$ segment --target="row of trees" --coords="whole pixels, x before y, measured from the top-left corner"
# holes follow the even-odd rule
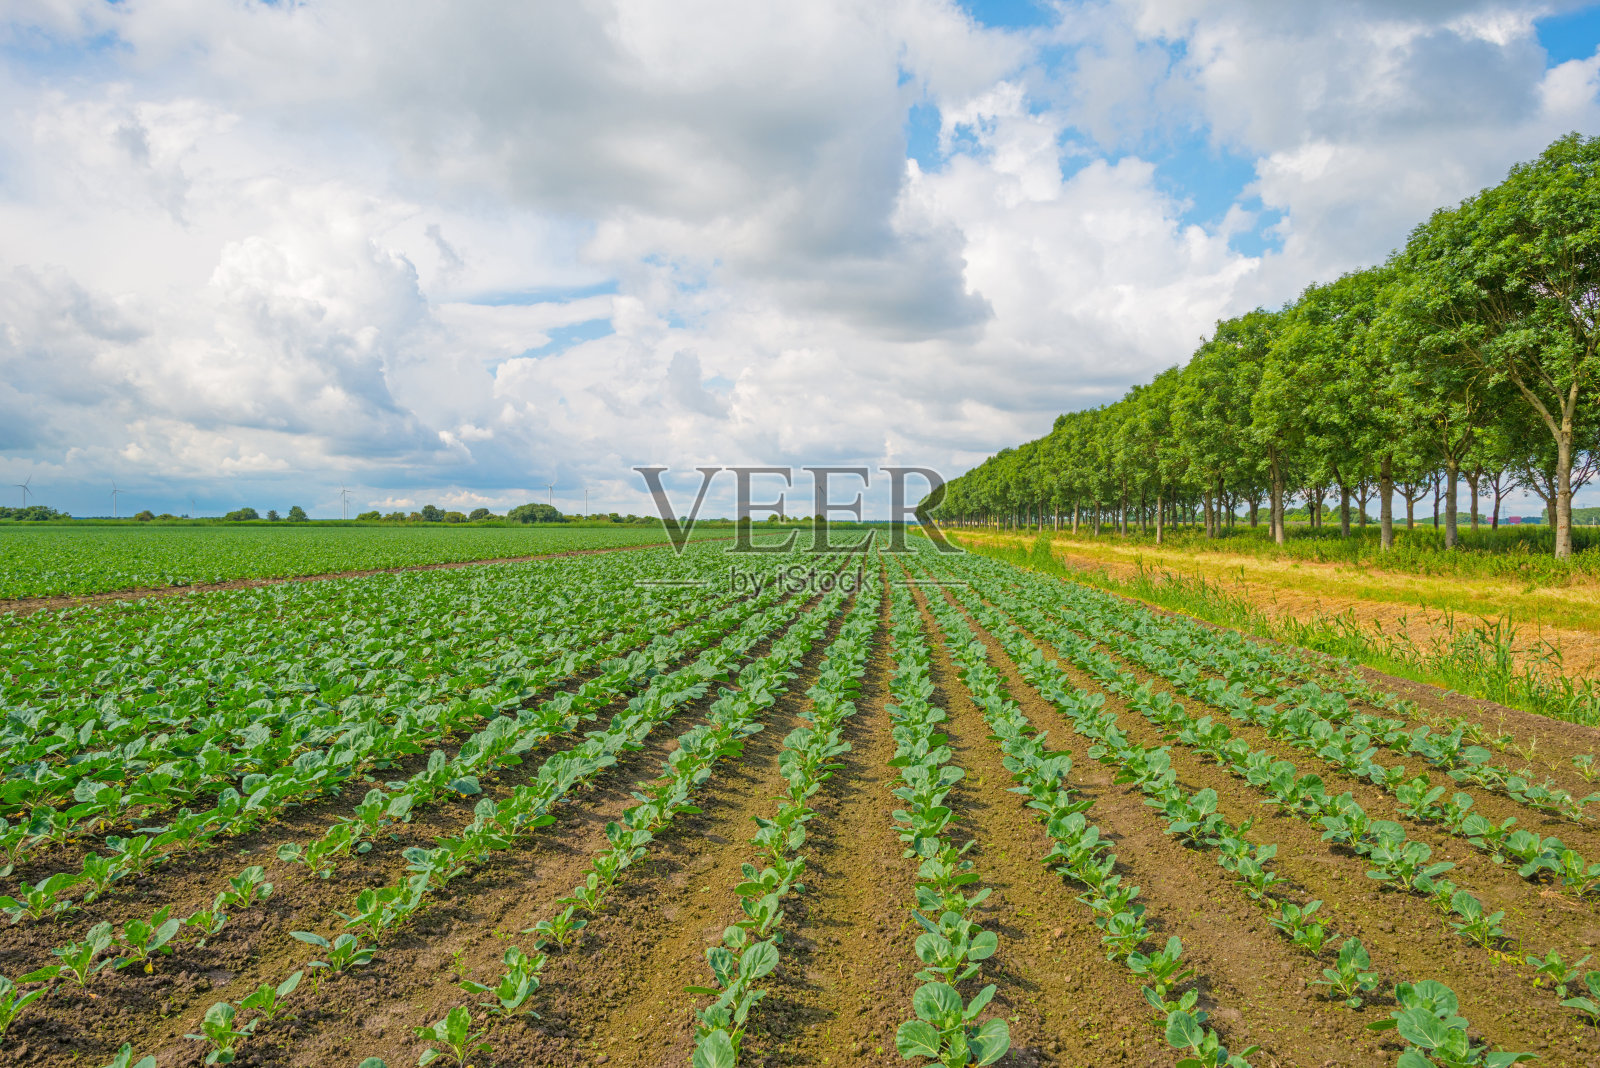
[[[222,518],[227,521],[243,522],[260,520],[264,517],[253,507],[247,506],[225,514]],[[290,508],[286,518],[288,522],[307,522],[309,517],[302,507],[297,505]],[[137,514],[134,519],[146,521],[158,518],[167,519],[176,517],[169,515],[158,517],[148,511]],[[269,509],[264,518],[270,522],[277,522],[284,519],[276,510]]]
[[[1458,545],[1458,497],[1465,481],[1475,528],[1481,498],[1493,497],[1496,518],[1503,497],[1520,486],[1544,498],[1555,529],[1555,555],[1572,555],[1572,493],[1595,475],[1600,453],[1600,140],[1572,134],[1552,144],[1537,160],[1515,167],[1504,183],[1432,215],[1386,263],[1307,289],[1293,304],[1222,321],[1189,360],[1105,407],[1062,415],[1044,438],[1001,452],[947,485],[939,521],[958,524],[1084,523],[1162,528],[1173,521],[1194,521],[1214,536],[1245,507],[1253,525],[1263,506],[1275,540],[1286,539],[1285,511],[1292,498],[1304,499],[1313,527],[1328,522],[1327,501],[1337,500],[1339,529],[1349,535],[1354,500],[1360,525],[1376,496],[1385,549],[1393,545],[1395,492],[1405,500],[1408,523],[1419,500],[1442,494],[1446,546]]]

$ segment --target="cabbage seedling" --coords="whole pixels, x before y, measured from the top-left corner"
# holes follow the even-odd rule
[[[1324,979],[1314,981],[1316,985],[1323,985],[1330,988],[1330,993],[1340,996],[1348,1008],[1360,1008],[1363,1003],[1363,996],[1377,989],[1378,974],[1367,971],[1371,966],[1370,957],[1360,940],[1352,937],[1345,940],[1341,946],[1335,968],[1323,969]]]
[[[208,1009],[202,1021],[200,1034],[189,1034],[184,1037],[198,1041],[209,1042],[212,1048],[205,1057],[205,1063],[211,1065],[232,1063],[236,1056],[236,1044],[254,1033],[257,1021],[252,1021],[241,1028],[235,1029],[236,1009],[228,1002],[217,1002]]]
[[[488,1051],[489,1045],[483,1041],[488,1029],[473,1031],[470,1011],[464,1007],[458,1007],[451,1010],[444,1018],[426,1027],[417,1027],[413,1029],[417,1037],[426,1041],[440,1043],[449,1051],[458,1065],[464,1065],[469,1054]],[[441,1056],[440,1052],[430,1047],[419,1057],[418,1066],[426,1066]]]
[[[524,934],[535,934],[541,937],[535,944],[535,949],[542,949],[547,943],[553,943],[557,946],[563,948],[576,941],[587,924],[587,920],[575,917],[577,905],[570,905],[550,920],[540,921],[530,928],[523,930]]]
[[[948,984],[935,982],[922,985],[913,995],[913,1009],[918,1019],[903,1022],[896,1032],[896,1045],[903,1058],[924,1057],[935,1060],[944,1068],[961,1068],[966,1065],[983,1066],[994,1063],[1008,1051],[1010,1042],[1008,1024],[1002,1019],[991,1019],[976,1027],[972,1023],[997,990],[993,984],[988,985],[965,1005],[960,994]]]
[[[7,978],[0,976],[0,1037],[4,1036],[9,1027],[29,1004],[40,997],[46,992],[43,988],[24,993],[18,990],[15,984]]]
[[[240,1008],[254,1011],[260,1014],[259,1019],[270,1023],[284,1012],[284,1000],[297,988],[304,974],[301,970],[296,972],[275,987],[265,982],[240,1002]]]

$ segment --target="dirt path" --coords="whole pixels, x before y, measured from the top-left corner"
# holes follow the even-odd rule
[[[11,614],[25,616],[46,610],[80,607],[120,601],[164,598],[210,592],[218,590],[256,588],[292,583],[311,582],[386,574],[449,569],[497,564],[516,563],[665,547],[666,542],[536,554],[322,573],[318,574],[233,580],[171,587],[126,589],[93,594],[0,599],[0,616]],[[731,538],[701,538],[696,541],[725,541]]]

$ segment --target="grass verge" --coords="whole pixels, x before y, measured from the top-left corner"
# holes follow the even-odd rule
[[[1590,726],[1600,726],[1600,686],[1592,679],[1571,677],[1562,670],[1560,650],[1547,644],[1533,660],[1515,655],[1516,627],[1505,620],[1462,623],[1447,612],[1440,624],[1441,635],[1425,645],[1358,620],[1351,611],[1306,619],[1269,617],[1246,599],[1202,578],[1149,570],[1141,562],[1135,575],[1121,580],[1105,569],[1091,570],[1069,566],[1053,556],[1049,534],[1041,534],[1029,546],[957,541],[964,549],[1024,568],[1086,584],[1216,624],[1347,659],[1390,674],[1549,717]]]

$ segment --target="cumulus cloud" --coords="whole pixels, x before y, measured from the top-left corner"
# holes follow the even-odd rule
[[[666,5],[640,0],[518,6],[362,0],[310,5],[56,1],[2,5],[0,130],[0,459],[60,488],[59,506],[94,512],[111,476],[174,504],[194,490],[217,503],[294,488],[313,513],[336,514],[341,480],[377,507],[510,505],[556,484],[571,506],[587,485],[596,508],[647,509],[631,464],[901,462],[958,470],[996,448],[1043,431],[1059,410],[1101,403],[1187,354],[1216,318],[1290,296],[1308,282],[1379,258],[1429,211],[1483,186],[1569,128],[1595,129],[1598,59],[1549,66],[1533,26],[1548,5],[1496,0],[1310,5],[1253,0],[1060,0],[1050,24],[1018,32],[987,29],[951,0],[830,0],[781,8],[722,0]],[[1172,147],[1197,143],[1246,161],[1252,175],[1219,195],[1203,161],[1174,169]],[[933,154],[908,159],[906,116],[914,106],[938,109]]]

